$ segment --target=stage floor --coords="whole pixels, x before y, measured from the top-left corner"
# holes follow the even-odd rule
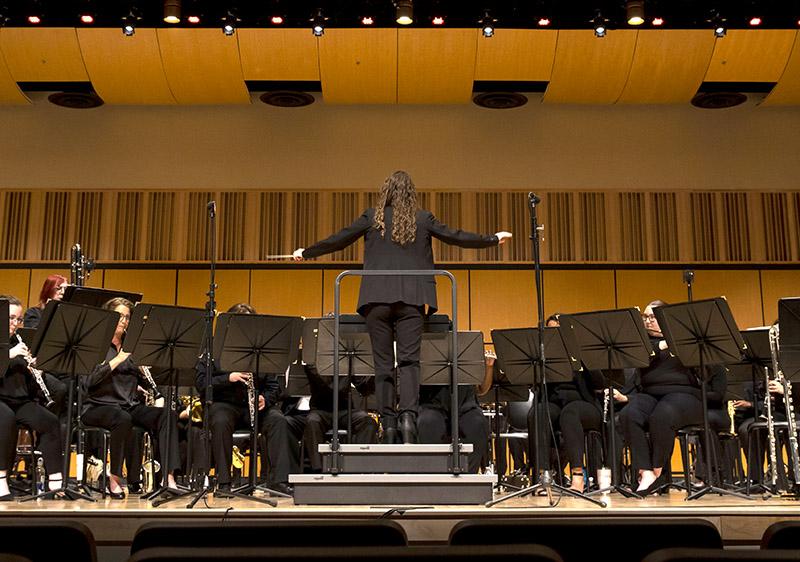
[[[556,507],[550,507],[546,497],[532,497],[516,498],[489,508],[481,506],[296,506],[291,499],[280,499],[276,508],[250,501],[209,498],[206,505],[202,500],[192,510],[186,509],[187,499],[181,499],[156,508],[141,499],[82,501],[36,501],[25,503],[0,504],[0,517],[19,517],[69,519],[82,522],[91,528],[100,547],[128,547],[135,532],[144,523],[155,520],[216,519],[220,521],[232,519],[266,519],[283,518],[302,519],[365,518],[380,517],[392,510],[391,517],[404,527],[412,544],[433,544],[446,542],[453,526],[460,521],[473,518],[614,517],[633,517],[674,518],[697,517],[709,520],[717,526],[726,545],[756,545],[767,527],[777,521],[800,518],[800,504],[796,499],[780,498],[746,500],[710,495],[691,502],[684,501],[685,493],[672,492],[665,495],[638,500],[624,498],[616,494],[607,496],[609,507],[602,508],[579,499],[563,497]]]

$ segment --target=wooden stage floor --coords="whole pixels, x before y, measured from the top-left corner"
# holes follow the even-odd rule
[[[615,494],[608,497],[609,506],[603,509],[583,500],[563,497],[556,507],[550,507],[545,497],[515,498],[490,508],[482,506],[296,506],[291,499],[281,499],[275,508],[263,504],[237,499],[232,500],[209,498],[206,506],[201,500],[192,510],[186,509],[187,499],[181,499],[156,508],[135,496],[131,499],[121,500],[100,499],[96,502],[40,501],[0,504],[0,517],[69,519],[83,522],[92,529],[99,546],[126,547],[139,526],[153,520],[215,519],[221,521],[235,519],[272,519],[279,518],[306,519],[378,518],[394,508],[390,516],[404,527],[412,544],[433,544],[446,542],[453,526],[464,519],[481,518],[515,518],[630,517],[677,518],[696,517],[709,520],[718,527],[726,545],[757,545],[765,528],[777,521],[800,518],[800,503],[794,499],[774,497],[767,500],[760,498],[751,501],[711,495],[686,503],[684,493],[674,492],[657,497],[649,497],[643,500],[627,499]]]

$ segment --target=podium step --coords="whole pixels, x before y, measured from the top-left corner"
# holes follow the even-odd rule
[[[289,481],[294,487],[294,503],[300,505],[384,505],[388,506],[409,505],[480,505],[492,499],[493,486],[496,481],[496,476],[489,474],[463,474],[459,475],[429,474],[298,474],[289,476]]]
[[[453,472],[452,467],[453,461],[451,453],[452,444],[398,444],[394,445],[374,444],[339,444],[339,473],[356,474],[448,474]],[[470,443],[460,444],[459,460],[462,473],[467,471],[467,455],[472,452],[474,446]],[[321,444],[318,449],[322,456],[324,473],[330,473],[331,449],[330,444]]]

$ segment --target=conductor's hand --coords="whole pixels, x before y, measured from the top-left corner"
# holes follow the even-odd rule
[[[303,253],[305,249],[303,248],[297,248],[293,253],[293,257],[294,261],[302,261],[304,260]]]
[[[251,375],[250,373],[238,372],[231,372],[228,378],[231,383],[241,382],[247,384],[248,380],[250,379]]]
[[[504,244],[506,240],[512,238],[512,233],[504,231],[499,232],[495,233],[495,235],[498,239],[498,245],[500,245]]]
[[[25,343],[21,342],[9,349],[9,359],[13,359],[19,356],[26,356],[29,352],[29,351]]]
[[[484,354],[486,366],[493,366],[496,360],[496,355],[493,350],[487,349]]]
[[[266,401],[264,396],[259,394],[258,399],[258,410],[261,411],[266,407]]]

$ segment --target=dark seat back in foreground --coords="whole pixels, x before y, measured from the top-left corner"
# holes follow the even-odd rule
[[[772,524],[765,531],[762,537],[761,544],[761,549],[796,549],[800,550],[800,520],[783,521]]]
[[[644,558],[643,562],[773,562],[796,561],[800,560],[800,550],[774,550],[740,549],[731,550],[715,549],[669,548],[654,552]]]
[[[384,519],[328,521],[292,521],[282,520],[246,521],[229,519],[221,522],[198,521],[194,522],[150,522],[139,528],[132,542],[131,555],[145,548],[160,547],[229,547],[233,545],[238,547],[285,546],[403,546],[408,543],[404,529],[396,522]]]
[[[605,518],[575,519],[503,520],[463,520],[452,529],[449,544],[457,545],[518,544],[523,543],[543,545],[552,548],[567,562],[584,562],[603,554],[611,556],[615,562],[640,562],[644,556],[656,550],[673,547],[712,548],[722,548],[722,541],[718,530],[712,523],[701,519],[626,519]]]
[[[27,517],[14,520],[0,520],[0,551],[6,554],[14,554],[28,559],[34,562],[50,562],[67,558],[72,562],[97,562],[96,546],[93,534],[84,524],[72,521],[47,521]]]

